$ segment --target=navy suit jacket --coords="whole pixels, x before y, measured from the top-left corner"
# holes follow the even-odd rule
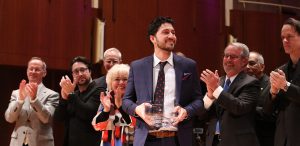
[[[173,54],[174,67],[175,71],[176,81],[176,96],[175,103],[186,109],[188,114],[189,118],[185,120],[178,124],[178,132],[177,134],[180,145],[192,146],[192,136],[193,120],[190,118],[192,117],[200,112],[203,107],[203,103],[196,64],[196,62],[190,59],[186,58]],[[135,108],[142,103],[151,101],[153,98],[153,66],[154,56],[152,55],[132,62],[131,66],[125,95],[123,98],[123,102],[122,106],[125,112],[131,115],[135,115]],[[136,130],[135,131],[134,146],[141,146],[145,143],[148,133],[148,126],[141,118],[137,118]]]

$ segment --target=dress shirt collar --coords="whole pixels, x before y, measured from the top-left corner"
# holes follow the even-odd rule
[[[238,74],[235,75],[229,78],[231,82],[229,83],[231,84],[237,76]],[[226,76],[225,81],[228,79],[228,76]],[[225,82],[224,81],[224,83],[225,83]]]
[[[160,62],[164,62],[162,61],[154,54],[154,58],[153,67],[157,66]],[[172,51],[168,59],[166,60],[168,63],[169,64],[172,66],[174,65],[173,60],[173,53]]]

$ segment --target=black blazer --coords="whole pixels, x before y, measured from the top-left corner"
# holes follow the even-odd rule
[[[282,91],[281,89],[276,98],[272,101],[271,99],[271,95],[269,93],[264,109],[267,113],[271,114],[273,111],[278,112],[278,117],[277,117],[275,137],[274,145],[277,146],[284,146],[285,141],[287,142],[287,146],[295,146],[300,144],[300,139],[299,135],[300,127],[299,125],[300,121],[300,62],[298,61],[295,72],[294,73],[294,77],[289,79],[288,81],[292,84],[290,86],[287,91],[287,92]],[[282,70],[283,70],[287,78],[288,79],[288,65],[292,65],[290,60],[289,62],[278,68]],[[270,90],[270,85],[269,88]]]
[[[102,76],[94,80],[94,81],[96,84],[98,86],[106,90],[107,89],[106,76],[105,74],[104,76]]]
[[[275,130],[276,126],[275,125],[277,114],[278,113],[274,112],[271,114],[267,114],[263,111],[263,107],[266,100],[266,95],[268,95],[270,90],[271,89],[267,88],[269,84],[269,77],[265,74],[259,79],[260,83],[260,94],[258,97],[258,99],[256,109],[256,132],[261,146],[274,146],[274,140]]]
[[[80,93],[78,89],[76,92],[70,94],[68,100],[60,99],[59,105],[55,112],[55,118],[65,122],[65,129],[64,146],[99,146],[101,139],[101,132],[95,131],[91,123],[94,116],[96,115],[100,102],[99,96],[101,90],[103,93],[103,89],[95,85],[95,82],[91,82],[85,92]]]
[[[256,136],[255,129],[255,121],[254,123],[255,115],[256,99],[260,91],[259,86],[258,80],[250,76],[243,72],[240,72],[229,87],[228,92],[222,91],[218,99],[214,101],[208,112],[210,117],[207,133],[206,140],[206,146],[211,146],[215,135],[216,125],[219,118],[221,131],[220,132],[221,137],[220,146],[259,146],[258,140]],[[221,80],[223,86],[225,77],[222,77]]]

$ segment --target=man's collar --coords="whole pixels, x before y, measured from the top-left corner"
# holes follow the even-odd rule
[[[153,67],[157,66],[160,62],[164,62],[161,60],[154,54],[154,58]],[[173,53],[172,51],[168,59],[166,60],[168,63],[169,64],[172,66],[174,65],[173,60]]]

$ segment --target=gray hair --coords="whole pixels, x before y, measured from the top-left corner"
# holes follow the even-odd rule
[[[234,46],[242,50],[241,57],[248,58],[249,58],[249,47],[248,49],[247,45],[244,44],[239,42],[235,42],[230,44],[230,45]]]
[[[116,48],[111,48],[107,49],[104,53],[104,59],[107,57],[108,53],[112,52],[116,54],[119,59],[122,60],[122,55],[120,51]]]
[[[44,60],[41,59],[43,58],[37,57],[33,57],[28,61],[28,65],[30,61],[35,60],[40,60],[42,63],[42,68],[45,72],[47,67],[47,66]]]
[[[264,59],[262,55],[262,54],[259,53],[255,51],[251,51],[250,54],[252,53],[253,54],[257,55],[258,63],[263,64],[264,64]]]

